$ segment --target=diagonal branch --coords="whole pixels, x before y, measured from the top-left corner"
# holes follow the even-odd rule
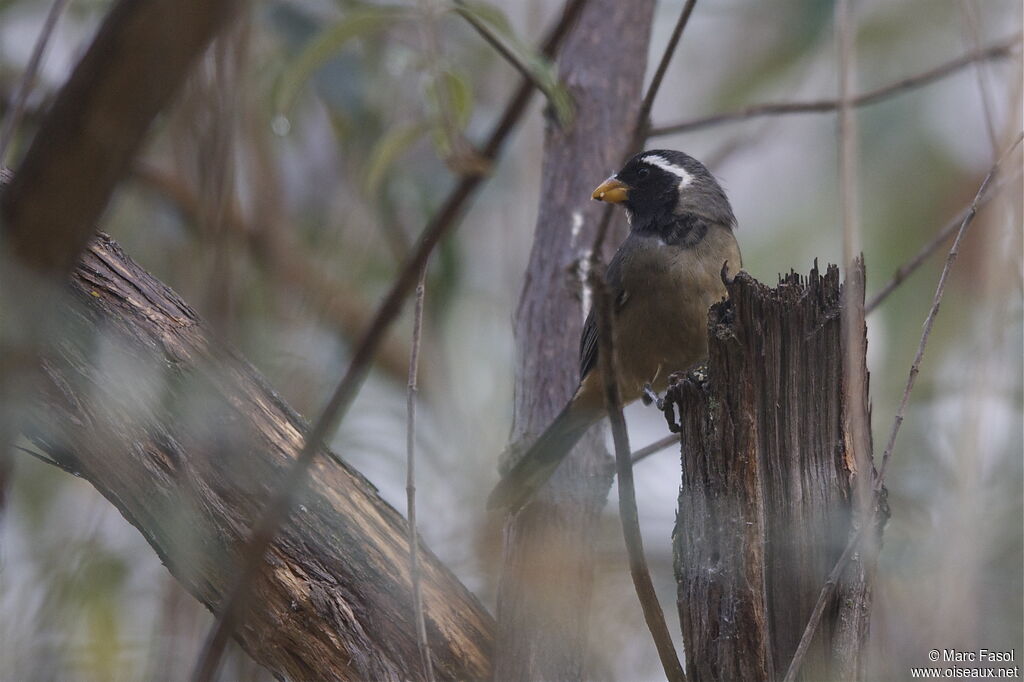
[[[308,425],[234,349],[224,343],[180,296],[143,270],[108,237],[100,234],[87,248],[66,287],[68,304],[60,309],[70,324],[43,355],[43,379],[22,428],[30,443],[89,482],[139,530],[178,582],[212,612],[222,603],[237,579],[235,563],[247,550],[252,522],[293,464]],[[247,618],[235,637],[248,654],[281,680],[422,682],[415,629],[409,612],[412,601],[408,564],[408,523],[362,475],[324,447],[296,516],[281,529],[267,553],[269,567],[256,582]],[[422,598],[437,680],[479,680],[491,677],[495,623],[482,604],[422,542],[418,543]],[[102,339],[106,352],[96,353],[97,339]]]
[[[638,515],[629,444],[614,359],[613,307],[609,298],[600,254],[611,220],[613,206],[609,204],[604,210],[591,251],[594,301],[598,323],[599,357],[605,382],[605,402],[615,446],[616,471],[618,478],[619,513],[634,586],[667,679],[685,682],[686,675],[681,665],[654,589],[644,553]],[[648,137],[650,113],[671,59],[692,13],[697,0],[687,0],[664,51],[641,105],[630,140],[630,147],[624,150],[622,158],[623,163]]]
[[[678,434],[670,434],[661,439],[635,451],[631,455],[631,460],[634,465],[638,462],[673,445],[678,445],[680,440]]]
[[[902,398],[891,428],[886,447],[884,451],[875,486],[877,490],[881,490],[888,463],[891,457],[897,437],[903,422],[906,408],[918,374],[928,340],[943,297],[949,274],[958,256],[961,242],[977,214],[978,206],[987,191],[990,184],[999,172],[1001,164],[1024,140],[1024,133],[1020,133],[1008,148],[1004,151],[993,165],[980,186],[968,212],[964,217],[949,252],[937,285],[932,304],[926,317],[918,348],[911,366]]]
[[[619,514],[629,561],[630,572],[645,619],[655,644],[666,678],[671,682],[685,682],[687,678],[678,657],[653,585],[645,555],[639,521],[629,442],[618,385],[614,351],[613,321],[609,313],[613,310],[602,270],[594,269],[591,276],[597,313],[599,346],[598,357],[604,382],[604,396],[613,437],[619,498]]]
[[[203,2],[199,0],[120,0],[110,11],[87,50],[49,108],[10,182],[0,154],[0,303],[5,329],[19,332],[0,336],[0,507],[2,503],[6,450],[17,427],[19,402],[35,387],[38,351],[50,342],[47,326],[52,323],[53,299],[93,234],[96,223],[145,138],[153,119],[169,102],[208,43],[231,19],[242,0]],[[41,56],[45,38],[63,4],[53,5],[29,68],[30,73]],[[24,107],[20,98],[9,113],[2,135],[6,144]],[[27,90],[28,71],[18,98]],[[33,295],[21,295],[27,287]]]
[[[263,564],[263,557],[279,526],[288,515],[294,499],[305,483],[308,471],[323,441],[327,439],[344,416],[358,392],[385,334],[400,313],[406,298],[413,288],[434,247],[455,225],[468,201],[483,182],[481,174],[463,176],[423,232],[416,247],[404,265],[370,325],[358,344],[345,374],[322,413],[304,439],[303,447],[277,492],[268,503],[262,517],[256,524],[233,590],[223,604],[217,621],[208,637],[193,677],[197,682],[212,680],[228,639],[241,619],[250,584]],[[513,95],[481,152],[482,157],[492,161],[496,159],[504,143],[525,112],[533,91],[532,84],[524,80]],[[583,7],[585,0],[569,0],[558,23],[544,42],[541,53],[549,58],[554,55]]]
[[[34,270],[60,278],[69,272],[84,248],[117,183],[127,171],[156,114],[168,103],[194,62],[214,36],[232,17],[241,0],[209,2],[170,0],[120,0],[109,13],[97,35],[44,118],[13,179],[0,198],[4,235],[15,257]]]
[[[1022,35],[1018,33],[1007,39],[996,43],[980,51],[973,52],[939,65],[919,74],[911,76],[851,98],[851,106],[858,107],[870,105],[934,82],[961,70],[976,62],[1005,58],[1021,43]],[[649,133],[653,137],[682,133],[763,116],[811,113],[825,113],[835,111],[841,106],[838,98],[800,102],[768,103],[753,105],[740,110],[701,117],[681,122],[654,127]]]
[[[639,111],[633,140],[631,145],[634,150],[643,144],[650,134],[651,124],[650,117],[654,102],[660,89],[663,80],[683,32],[689,22],[693,10],[696,4],[696,0],[687,0],[682,10],[660,60]]]
[[[481,38],[518,72],[524,80],[529,81],[536,90],[548,95],[548,87],[537,78],[533,70],[526,64],[511,50],[505,44],[493,30],[483,22],[468,8],[463,0],[455,0],[455,6],[454,11],[461,17],[479,34]]]
[[[876,293],[870,298],[865,306],[865,312],[870,313],[875,309],[933,254],[945,243],[956,234],[964,218],[973,210],[979,210],[986,205],[995,197],[1009,184],[1013,184],[1019,177],[1022,168],[1018,167],[1011,177],[1003,179],[990,189],[977,203],[973,202],[962,209],[940,229],[932,239],[921,247],[915,256],[898,268],[887,283]]]

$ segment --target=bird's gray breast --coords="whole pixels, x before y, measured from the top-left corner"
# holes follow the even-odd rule
[[[652,382],[657,390],[663,390],[670,372],[686,369],[706,356],[707,309],[725,294],[719,275],[722,264],[703,249],[668,243],[658,236],[633,234],[627,239],[619,275],[625,301],[616,318],[616,349],[624,393],[638,392],[645,382]]]

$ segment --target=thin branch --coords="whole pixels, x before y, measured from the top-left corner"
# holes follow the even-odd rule
[[[263,564],[263,558],[280,525],[288,517],[293,501],[305,484],[307,472],[322,442],[330,436],[351,405],[369,371],[370,364],[386,333],[400,313],[406,298],[415,285],[434,247],[455,225],[465,205],[483,181],[483,175],[473,174],[463,176],[423,232],[413,252],[405,263],[369,327],[357,345],[345,374],[322,413],[306,436],[302,449],[253,530],[251,538],[240,559],[241,563],[233,589],[224,601],[217,621],[208,636],[193,675],[195,682],[209,682],[215,674],[229,637],[241,619],[250,584]],[[508,136],[525,113],[533,92],[532,83],[523,81],[511,98],[480,154],[487,159],[495,160]],[[587,0],[569,0],[558,23],[544,43],[541,53],[549,58],[554,55]]]
[[[425,625],[420,584],[420,576],[418,558],[418,536],[416,510],[415,464],[415,437],[417,381],[422,328],[422,319],[425,293],[426,267],[423,267],[416,289],[412,345],[410,353],[407,395],[407,424],[406,435],[407,457],[407,477],[406,484],[410,571],[417,642],[425,677],[430,682],[435,680]]]
[[[984,122],[993,157],[999,153],[999,143],[997,138],[991,104],[983,66],[981,62],[975,62],[974,67],[975,77],[984,116]],[[969,49],[974,52],[980,51],[980,43],[977,10],[975,3],[970,0],[964,0],[958,4],[964,23],[963,29],[965,40]]]
[[[942,299],[949,274],[959,253],[960,245],[969,227],[976,216],[979,203],[986,192],[990,183],[997,174],[1002,163],[1017,147],[1024,139],[1022,132],[993,165],[980,186],[968,212],[964,217],[946,259],[933,299],[931,307],[926,318],[916,354],[911,366],[902,398],[890,432],[876,481],[876,490],[880,490],[883,482],[887,466],[892,454],[898,434],[903,422],[906,408],[918,374],[928,340]]]
[[[40,64],[47,45],[59,18],[69,0],[54,0],[45,19],[24,72],[21,76],[11,107],[4,120],[2,130],[0,130],[0,167],[6,167],[5,160],[10,144],[19,125]]]
[[[783,682],[795,682],[804,659],[822,618],[825,609],[831,600],[839,580],[861,541],[867,534],[868,529],[874,526],[874,516],[872,516],[869,523],[865,523],[850,539],[826,580],[819,594],[816,602],[787,671]]]
[[[656,98],[667,70],[684,30],[688,23],[697,0],[687,0],[678,19],[657,67],[639,111],[632,146],[634,150],[643,144],[648,137],[651,126],[650,115]]]
[[[680,438],[678,434],[670,434],[663,438],[633,452],[631,456],[631,460],[634,465],[638,462],[671,446],[680,442]]]
[[[891,278],[867,303],[864,312],[869,313],[875,309],[890,295],[941,246],[956,234],[963,220],[974,207],[974,202],[959,211],[953,218],[949,220],[931,240],[921,247],[916,255],[897,269]],[[1021,169],[1018,167],[1013,175],[1000,181],[987,192],[977,204],[976,209],[980,210],[1001,192],[1006,186],[1015,182],[1019,177]]]
[[[613,321],[614,309],[610,301],[602,267],[595,262],[591,280],[597,312],[599,348],[598,357],[604,382],[604,395],[613,437],[618,482],[619,512],[633,583],[667,679],[671,682],[686,682],[686,676],[680,663],[651,579],[643,548],[642,536],[639,523],[628,437],[618,385],[614,351]]]
[[[993,60],[1007,57],[1022,40],[1022,34],[1018,33],[1007,39],[993,44],[979,52],[971,53],[942,64],[922,73],[908,77],[852,98],[851,104],[856,107],[870,105],[923,86],[953,74],[976,62]],[[768,103],[753,105],[740,110],[712,115],[652,128],[649,135],[654,137],[682,133],[763,116],[811,113],[825,113],[837,110],[840,104],[839,99],[827,99],[802,102]]]
[[[879,492],[884,484],[884,478],[898,432],[903,422],[905,409],[917,375],[931,329],[943,295],[948,274],[957,256],[962,239],[973,220],[991,182],[996,176],[1002,163],[1024,139],[1024,133],[1020,133],[1014,142],[998,159],[984,179],[967,213],[963,218],[955,241],[947,257],[924,327],[917,353],[911,367],[903,397],[892,427],[889,439],[875,482],[875,490]],[[807,650],[819,626],[824,609],[831,600],[838,581],[857,547],[877,522],[878,509],[876,507],[870,516],[865,519],[857,533],[851,538],[829,575],[819,594],[818,598],[783,682],[794,682]]]

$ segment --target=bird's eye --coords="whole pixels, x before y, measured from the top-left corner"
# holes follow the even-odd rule
[[[643,167],[638,170],[637,175],[640,179],[646,178],[650,173],[650,169]]]

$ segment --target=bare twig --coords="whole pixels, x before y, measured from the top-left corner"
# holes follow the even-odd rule
[[[932,304],[924,323],[924,327],[914,359],[911,366],[902,398],[891,428],[880,466],[875,487],[880,491],[888,463],[891,457],[898,434],[903,422],[906,408],[917,377],[933,324],[938,312],[950,271],[957,258],[961,242],[977,213],[979,202],[986,192],[990,183],[997,174],[1003,161],[1014,151],[1024,138],[1022,132],[993,165],[980,186],[968,212],[964,217],[948,254],[934,295]]]
[[[834,593],[839,580],[861,541],[867,535],[868,529],[874,526],[874,517],[870,517],[870,523],[865,523],[850,539],[826,580],[821,590],[785,676],[782,682],[795,682],[797,676],[815,633],[820,624],[821,618]]]
[[[619,512],[633,583],[667,679],[671,682],[685,682],[686,676],[680,663],[651,579],[643,548],[642,534],[640,530],[628,437],[618,385],[614,353],[614,341],[612,316],[615,312],[609,298],[602,268],[595,262],[591,280],[597,313],[599,347],[598,356],[604,381],[604,396],[612,431],[618,480]]]
[[[671,434],[632,453],[631,458],[632,463],[635,464],[640,461],[673,445],[679,444],[680,438],[678,434]]]
[[[193,675],[195,682],[206,682],[213,679],[229,637],[242,617],[244,604],[251,582],[262,565],[264,554],[290,510],[293,500],[305,483],[307,472],[322,442],[330,435],[347,412],[369,370],[372,360],[386,333],[401,311],[405,299],[414,286],[434,247],[455,225],[466,203],[483,181],[480,174],[463,175],[424,230],[416,246],[405,263],[369,327],[357,345],[345,374],[322,413],[306,436],[302,449],[253,530],[251,539],[243,553],[236,581],[231,592],[226,598],[217,621],[209,634]],[[504,143],[525,112],[533,91],[532,83],[523,81],[509,101],[502,116],[494,128],[481,153],[484,158],[495,160]],[[558,23],[544,42],[541,53],[548,58],[553,57],[587,0],[569,0]]]
[[[978,61],[974,65],[975,78],[984,115],[985,128],[993,157],[999,153],[999,144],[996,133],[990,98],[982,62]],[[958,4],[964,23],[964,35],[967,46],[973,53],[980,50],[980,43],[977,10],[976,4],[971,0],[965,0]]]
[[[1001,164],[1024,139],[1024,133],[1020,133],[1014,142],[998,159],[984,179],[969,209],[962,219],[956,239],[947,257],[924,327],[916,356],[912,364],[905,389],[875,481],[875,491],[881,491],[888,462],[891,456],[897,435],[904,419],[905,409],[917,375],[931,329],[943,295],[948,274],[957,256],[960,243],[975,216],[989,185],[998,172]],[[830,573],[821,591],[783,682],[792,682],[798,673],[807,650],[819,626],[823,611],[831,599],[840,576],[862,540],[868,536],[868,532],[877,522],[878,509],[876,507],[870,516],[865,517],[857,533],[852,537]]]
[[[415,464],[415,433],[417,381],[422,327],[422,320],[425,292],[426,266],[421,273],[419,282],[416,288],[412,344],[410,353],[407,398],[407,430],[406,435],[407,457],[407,479],[406,484],[410,571],[417,642],[425,677],[430,682],[435,680],[425,625],[421,592],[418,556],[418,536],[416,510]]]
[[[651,127],[650,115],[656,98],[667,70],[683,32],[688,23],[697,0],[687,0],[678,19],[657,67],[640,108],[635,129],[631,153],[645,142],[649,134]]]
[[[922,246],[916,255],[897,269],[889,281],[876,293],[869,300],[865,306],[865,312],[869,313],[876,309],[880,304],[933,254],[946,242],[956,234],[964,218],[973,208],[979,210],[1000,193],[1008,184],[1012,184],[1019,178],[1020,170],[1019,166],[1011,177],[1006,178],[995,184],[980,200],[975,207],[973,202],[959,211],[954,217],[947,222],[931,240]]]
[[[6,167],[5,161],[8,149],[22,116],[47,44],[59,18],[69,0],[54,0],[45,19],[24,72],[21,76],[11,107],[7,112],[0,135],[0,167]]]
[[[926,85],[959,71],[973,63],[1004,58],[1022,41],[1022,35],[1018,33],[1007,39],[993,44],[978,52],[967,54],[921,73],[900,80],[852,98],[851,104],[856,107],[869,105]],[[649,135],[653,137],[682,133],[763,116],[811,113],[825,113],[837,110],[840,104],[839,99],[827,99],[802,102],[768,103],[753,105],[737,111],[717,114],[652,128]]]

